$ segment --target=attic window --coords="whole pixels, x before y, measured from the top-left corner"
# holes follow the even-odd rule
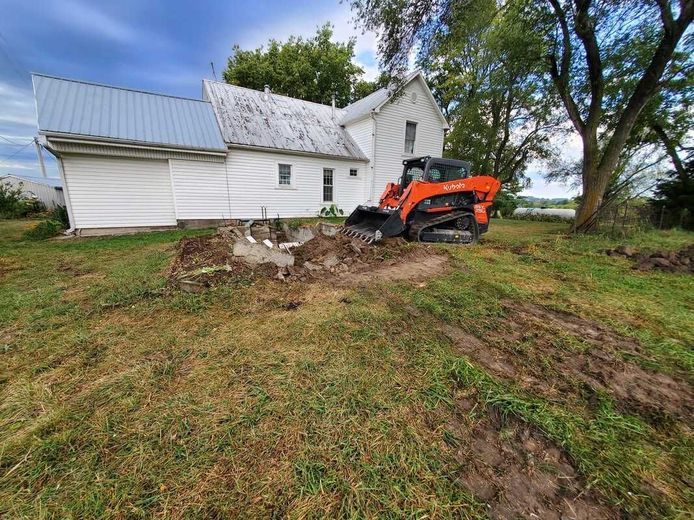
[[[354,168],[351,168],[349,171],[349,176],[352,177],[357,177],[358,175],[358,169]]]
[[[287,164],[278,164],[278,186],[291,186],[291,165]]]
[[[414,148],[416,136],[416,128],[417,124],[414,122],[407,121],[406,124],[404,151],[407,154],[414,154]]]

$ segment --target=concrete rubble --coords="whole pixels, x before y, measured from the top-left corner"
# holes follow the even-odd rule
[[[647,251],[639,250],[631,246],[621,245],[616,248],[605,250],[607,256],[626,258],[632,260],[634,264],[633,268],[641,271],[660,270],[671,272],[685,272],[694,273],[694,243],[678,251]]]
[[[244,222],[218,228],[217,234],[183,238],[179,244],[179,251],[170,269],[170,279],[182,290],[188,292],[200,292],[212,286],[227,283],[231,280],[254,280],[260,278],[270,278],[286,282],[292,281],[305,282],[351,273],[355,274],[408,261],[408,256],[415,255],[419,258],[426,258],[427,248],[410,244],[400,238],[369,245],[339,233],[341,227],[327,223],[290,227],[285,224],[281,226],[250,222]]]

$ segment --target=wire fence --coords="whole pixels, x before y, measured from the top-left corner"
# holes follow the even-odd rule
[[[601,209],[597,215],[595,228],[596,232],[617,236],[627,236],[637,232],[655,229],[669,229],[675,227],[692,229],[694,216],[687,208],[675,210],[664,207],[659,208],[630,200],[617,203],[613,203]]]

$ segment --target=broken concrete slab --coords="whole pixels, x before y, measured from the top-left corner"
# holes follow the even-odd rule
[[[319,231],[324,235],[332,237],[338,234],[340,229],[340,226],[333,224],[322,222],[318,224]]]
[[[234,243],[233,250],[233,255],[237,257],[241,257],[247,262],[251,264],[257,264],[272,263],[280,267],[294,266],[294,256],[274,248],[271,249],[262,244],[255,243],[251,243],[245,240],[239,240]]]
[[[313,228],[310,226],[301,226],[296,228],[292,228],[285,224],[283,226],[283,230],[286,237],[289,242],[306,242],[312,240],[316,235]]]
[[[205,284],[192,280],[187,280],[179,280],[178,284],[180,289],[184,292],[189,293],[200,293],[205,291],[209,288]]]

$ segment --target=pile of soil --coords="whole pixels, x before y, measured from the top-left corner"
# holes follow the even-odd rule
[[[197,237],[184,237],[179,242],[173,262],[169,270],[169,280],[176,285],[182,282],[193,282],[190,286],[204,288],[220,285],[239,278],[252,279],[259,275],[268,275],[275,271],[266,265],[252,266],[235,257],[232,252],[234,239],[225,234],[216,234]]]
[[[622,245],[605,251],[608,256],[619,257],[632,259],[635,263],[634,268],[643,271],[649,271],[654,269],[670,272],[683,272],[694,273],[694,243],[679,251],[668,252],[666,251],[655,251],[651,252],[639,250],[629,246]]]
[[[291,250],[294,260],[294,266],[278,267],[271,263],[254,265],[233,254],[234,243],[242,238],[226,232],[220,232],[214,235],[184,238],[179,243],[177,253],[169,272],[169,279],[182,288],[193,292],[241,278],[246,279],[273,278],[283,281],[309,282],[324,279],[335,279],[339,282],[356,284],[373,278],[393,280],[412,280],[423,279],[441,273],[447,265],[447,257],[436,253],[432,247],[408,242],[401,238],[387,239],[371,245],[339,234],[332,236],[320,234]]]

